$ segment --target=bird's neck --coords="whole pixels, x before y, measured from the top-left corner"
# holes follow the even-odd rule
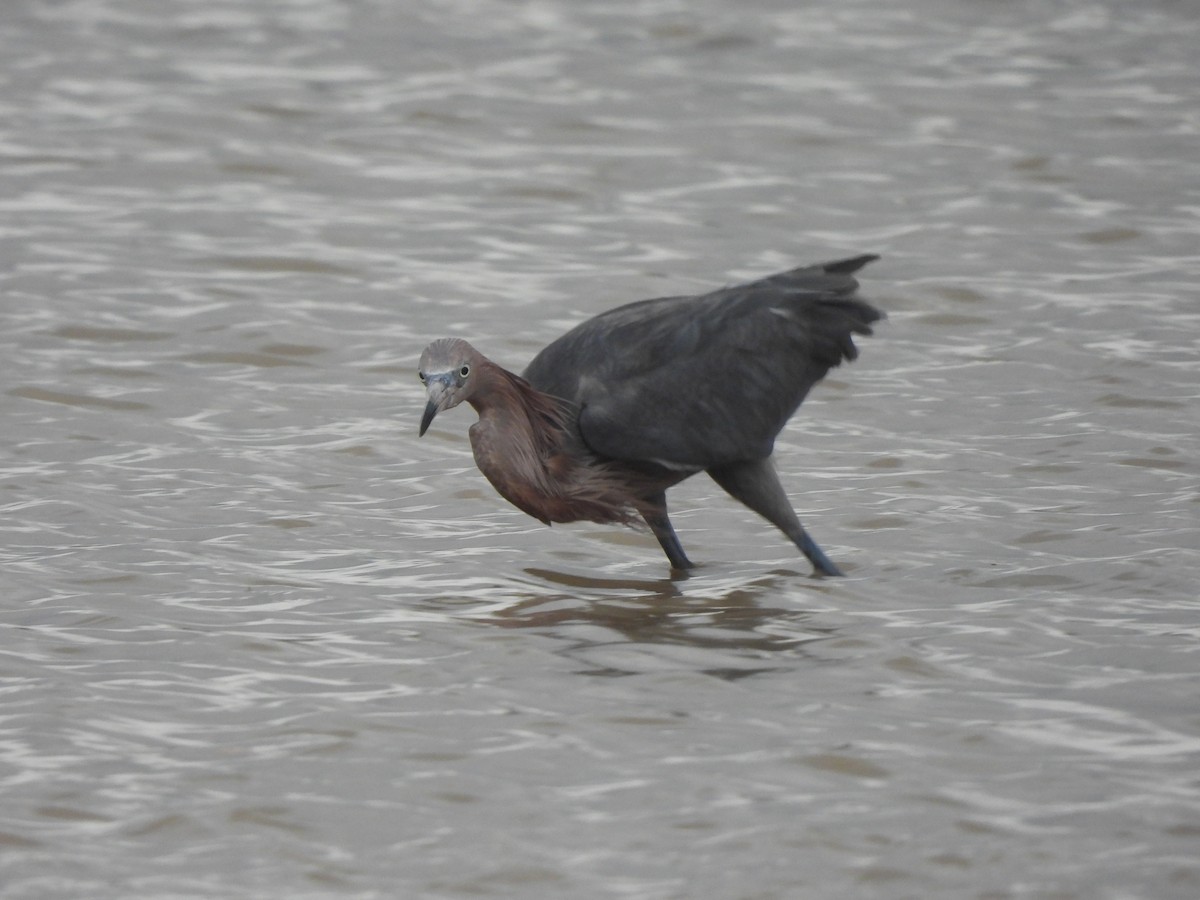
[[[501,495],[526,513],[546,523],[584,520],[633,524],[640,511],[639,499],[645,492],[631,481],[630,472],[611,468],[596,459],[578,434],[578,411],[571,403],[539,391],[520,377],[496,367],[485,382],[489,390],[475,393],[470,399],[480,417],[470,430],[471,445],[479,468]]]
[[[472,425],[469,432],[473,451],[478,467],[502,496],[527,513],[545,522],[551,521],[557,514],[548,506],[556,489],[547,468],[550,458],[560,455],[569,438],[568,408],[563,402],[536,390],[522,378],[488,362],[489,370],[485,373],[487,390],[477,389],[468,400],[479,414],[479,421]]]
[[[537,452],[544,453],[561,445],[569,425],[569,407],[564,401],[539,391],[522,378],[486,360],[488,389],[476,391],[468,401],[478,413],[480,420],[531,446]]]

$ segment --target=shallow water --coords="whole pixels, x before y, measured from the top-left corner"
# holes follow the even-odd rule
[[[849,3],[834,8],[661,2],[175,2],[81,0],[14,4],[0,33],[1,581],[5,605],[0,717],[0,897],[921,897],[1190,898],[1200,895],[1200,645],[1197,398],[1200,364],[1197,231],[1200,107],[1193,60],[1200,20],[1187,3]],[[818,581],[784,540],[702,478],[673,490],[674,519],[698,571],[673,579],[651,537],[594,525],[545,528],[503,503],[475,470],[467,442],[468,409],[447,413],[421,441],[415,360],[429,338],[458,334],[515,369],[569,325],[624,300],[707,288],[807,261],[882,252],[861,281],[890,319],[811,396],[778,444],[777,463],[806,524],[849,578]]]

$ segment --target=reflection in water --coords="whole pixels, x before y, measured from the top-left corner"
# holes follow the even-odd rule
[[[680,587],[687,577],[651,580],[599,578],[552,570],[528,568],[524,572],[540,580],[575,589],[551,594],[540,588],[535,595],[493,612],[485,619],[502,627],[537,630],[567,643],[565,654],[594,662],[601,656],[606,660],[601,667],[587,669],[592,674],[621,675],[643,670],[645,660],[628,653],[624,665],[616,661],[617,654],[592,652],[626,645],[675,646],[716,652],[708,656],[705,673],[724,678],[741,678],[795,664],[796,653],[807,644],[829,638],[837,632],[834,627],[816,624],[817,616],[794,607],[762,602],[778,596],[796,579],[791,575],[766,575],[752,582],[724,589],[685,591]]]
[[[678,585],[688,579],[690,573],[686,570],[671,569],[667,578],[655,580],[608,578],[536,568],[525,568],[525,572],[534,577],[556,585],[591,591],[632,591],[664,597],[678,596],[680,592]]]

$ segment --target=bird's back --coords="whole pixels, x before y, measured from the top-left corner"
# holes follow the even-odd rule
[[[877,257],[862,257],[805,267],[699,296],[661,298],[636,302],[605,312],[579,325],[541,351],[522,374],[536,389],[570,401],[579,407],[581,435],[594,452],[616,459],[655,462],[678,469],[701,469],[770,455],[774,439],[813,385],[832,367],[858,356],[852,334],[868,334],[881,312],[854,295],[858,285],[852,273]]]

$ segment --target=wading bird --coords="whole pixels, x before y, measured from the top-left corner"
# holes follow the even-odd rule
[[[778,527],[823,575],[842,574],[802,527],[779,481],[771,457],[775,438],[810,390],[833,367],[858,356],[852,334],[868,335],[882,313],[857,296],[853,273],[878,256],[866,255],[802,268],[699,296],[670,297],[631,303],[590,318],[543,349],[519,377],[486,358],[464,340],[449,338],[433,341],[421,355],[419,375],[428,392],[419,434],[424,435],[435,415],[467,401],[479,415],[469,432],[476,464],[501,495],[523,511],[547,524],[582,520],[633,525],[644,519],[676,570],[692,567],[668,518],[665,490],[703,470],[731,495]]]

